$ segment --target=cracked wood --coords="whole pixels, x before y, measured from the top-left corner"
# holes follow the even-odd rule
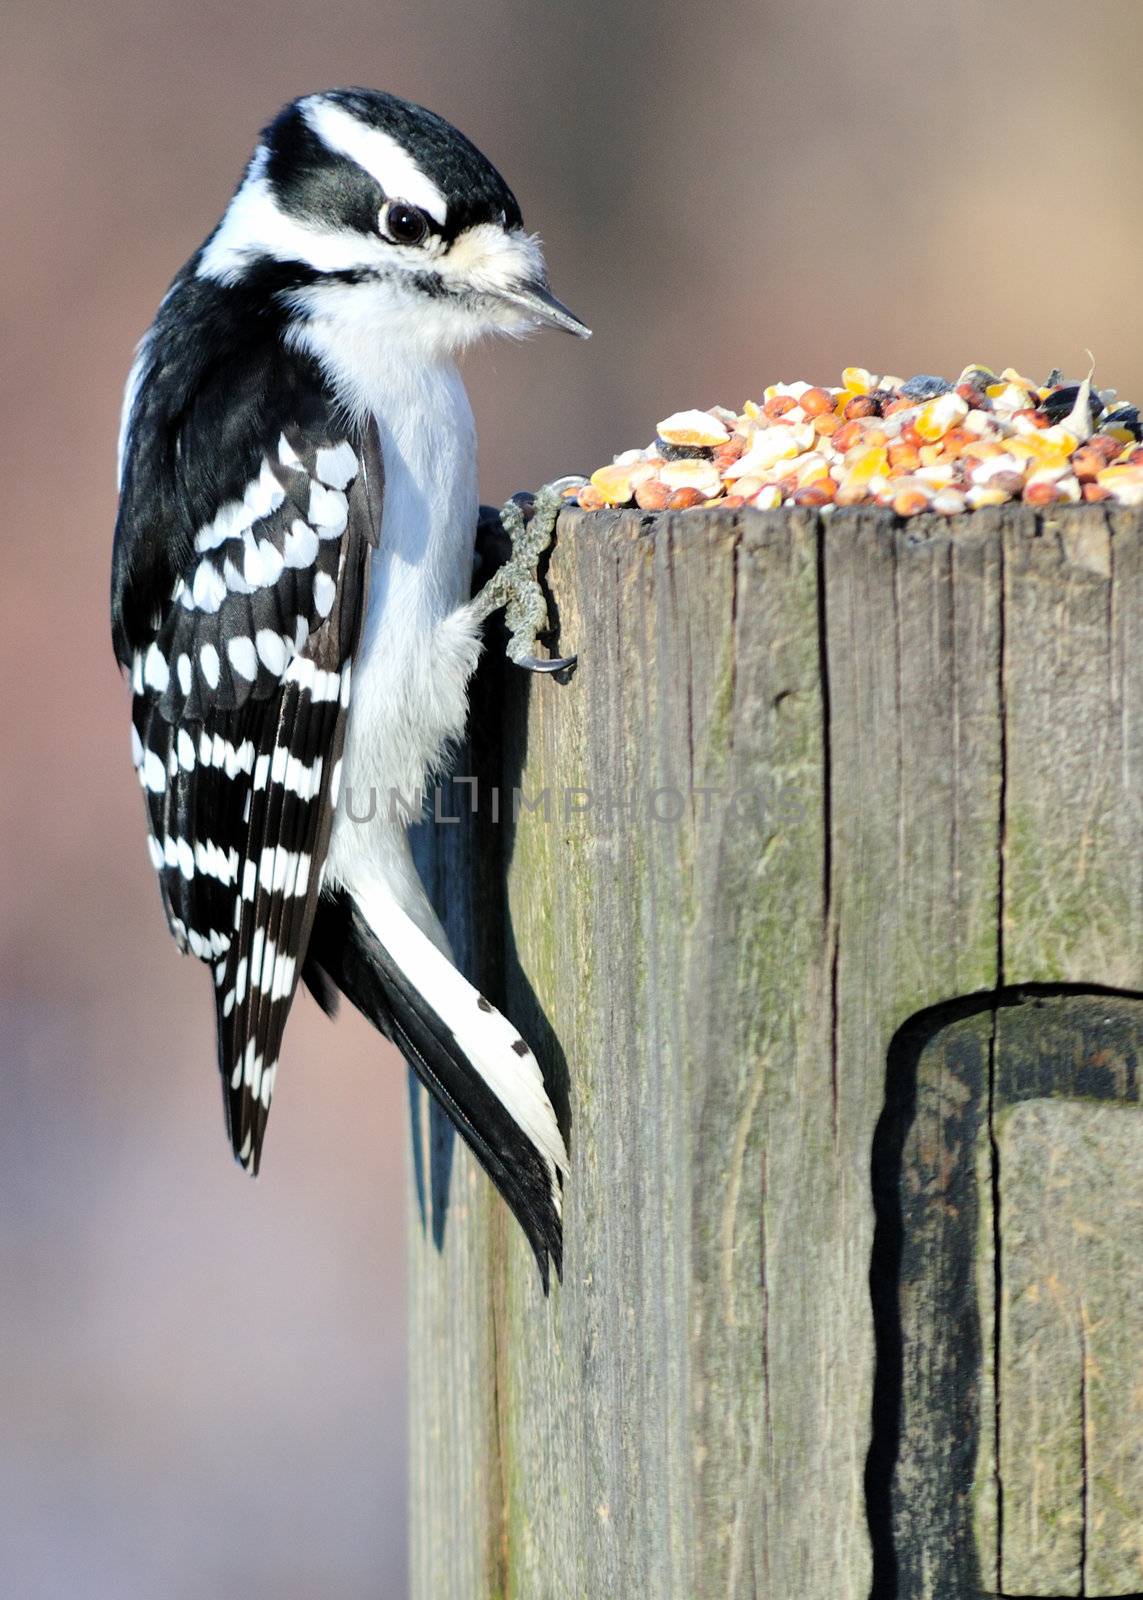
[[[441,809],[460,824],[426,828],[419,846],[460,959],[536,1046],[570,1137],[565,1280],[545,1302],[527,1251],[467,1154],[438,1128],[420,1145],[425,1216],[412,1220],[413,1596],[550,1600],[623,1593],[848,1600],[954,1591],[898,1588],[909,1562],[886,1495],[893,1464],[874,1425],[875,1386],[887,1390],[869,1297],[876,1214],[870,1172],[875,1130],[887,1112],[890,1042],[917,1012],[1009,983],[1143,984],[1143,653],[1130,647],[1143,611],[1143,545],[1138,518],[1092,508],[1046,522],[1018,506],[949,521],[865,513],[564,514],[549,573],[564,647],[582,660],[570,684],[535,683],[487,658],[473,704],[474,751],[457,770],[480,774],[477,814],[465,785]],[[916,1293],[936,1297],[941,1269],[934,1258]],[[974,1155],[960,1151],[959,1182],[976,1185]],[[989,1416],[987,1369],[974,1414]]]

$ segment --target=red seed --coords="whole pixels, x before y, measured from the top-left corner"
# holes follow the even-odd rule
[[[597,489],[589,483],[579,490],[578,497],[579,506],[583,509],[591,511],[604,508],[605,502],[603,497]]]
[[[734,435],[723,444],[714,448],[712,456],[715,465],[721,472],[740,458],[746,449],[746,440],[740,435]]]
[[[928,496],[919,490],[907,489],[897,493],[892,502],[893,509],[900,516],[910,516],[915,515],[926,510],[929,504]]]
[[[1070,460],[1073,472],[1081,484],[1093,482],[1106,463],[1103,453],[1088,446],[1082,446],[1072,453]]]
[[[1041,482],[1031,484],[1025,487],[1023,497],[1026,503],[1033,505],[1049,505],[1057,502],[1062,496],[1055,484]]]
[[[723,507],[728,508],[735,509],[743,506],[747,504],[745,497],[737,494],[728,494],[723,499],[721,503]]]
[[[964,399],[971,409],[987,411],[992,410],[992,401],[984,391],[969,383],[965,383],[957,386],[955,391],[960,398]]]
[[[815,417],[826,414],[832,414],[835,403],[834,397],[825,390],[819,387],[812,387],[803,394],[799,402],[803,411],[807,417]]]
[[[670,510],[676,510],[692,508],[703,503],[706,498],[701,491],[693,487],[683,487],[671,492],[665,506]]]
[[[1083,483],[1082,490],[1083,497],[1086,502],[1100,502],[1112,499],[1111,492],[1106,488],[1093,482]]]
[[[879,400],[870,394],[854,396],[845,406],[844,417],[848,421],[881,414]]]
[[[818,507],[832,503],[833,496],[824,490],[818,482],[796,490],[792,497],[793,503],[798,506]]]
[[[772,419],[779,418],[794,408],[799,402],[792,396],[784,394],[778,394],[764,402],[763,409],[766,416]]]
[[[888,446],[888,462],[895,472],[902,475],[911,472],[919,466],[919,453],[917,447],[910,443],[899,442]]]
[[[859,443],[863,437],[863,431],[858,420],[855,419],[844,423],[832,434],[832,445],[835,450],[844,454]]]
[[[666,508],[671,493],[659,479],[652,478],[636,486],[634,496],[636,505],[641,509],[649,511],[658,511]]]
[[[941,441],[945,454],[951,456],[958,455],[967,445],[979,443],[979,437],[970,430],[960,427],[953,427],[946,432]]]
[[[987,487],[996,488],[1015,498],[1019,498],[1023,492],[1024,480],[1023,475],[1017,472],[1007,471],[993,474],[987,481]]]

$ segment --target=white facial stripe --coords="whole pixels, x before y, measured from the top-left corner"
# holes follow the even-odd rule
[[[203,250],[196,274],[226,283],[238,278],[250,260],[262,255],[281,261],[299,261],[319,272],[356,271],[375,271],[386,262],[385,244],[352,230],[332,230],[309,225],[281,211],[266,179],[258,174],[248,177],[232,200],[216,232]]]
[[[308,125],[331,151],[347,156],[372,176],[389,198],[402,198],[421,208],[439,224],[444,225],[447,215],[447,205],[439,189],[420,169],[396,139],[381,130],[363,124],[344,108],[316,95],[302,102],[302,113]]]

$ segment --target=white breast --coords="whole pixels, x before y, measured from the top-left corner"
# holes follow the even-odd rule
[[[417,370],[416,382],[393,394],[377,412],[385,474],[384,505],[380,540],[372,561],[368,612],[353,682],[345,781],[362,792],[375,786],[378,803],[388,805],[393,788],[408,796],[424,782],[426,771],[439,761],[448,742],[462,734],[466,715],[466,686],[478,653],[477,635],[468,613],[478,501],[474,426],[466,392],[456,367]]]
[[[391,860],[394,832],[403,833],[403,817],[415,809],[414,797],[453,740],[462,735],[467,713],[466,686],[480,649],[468,607],[478,501],[475,428],[465,387],[454,362],[426,359],[418,350],[395,351],[378,340],[375,323],[356,340],[346,338],[346,327],[315,322],[304,342],[316,354],[353,410],[372,412],[379,430],[385,478],[381,533],[372,561],[368,609],[353,681],[339,808],[326,873],[333,880],[354,881],[365,856]]]

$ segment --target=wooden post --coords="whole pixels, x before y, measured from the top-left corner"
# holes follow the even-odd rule
[[[412,1556],[414,1600],[764,1597],[768,1600],[956,1600],[972,1594],[1143,1594],[1143,965],[1143,521],[1135,512],[1012,508],[900,525],[888,513],[565,513],[548,575],[564,649],[581,653],[571,682],[533,681],[489,655],[474,700],[472,747],[451,784],[418,847],[461,961],[536,1046],[570,1137],[564,1282],[545,1300],[526,1244],[474,1161],[414,1106],[422,1200],[411,1220]]]

